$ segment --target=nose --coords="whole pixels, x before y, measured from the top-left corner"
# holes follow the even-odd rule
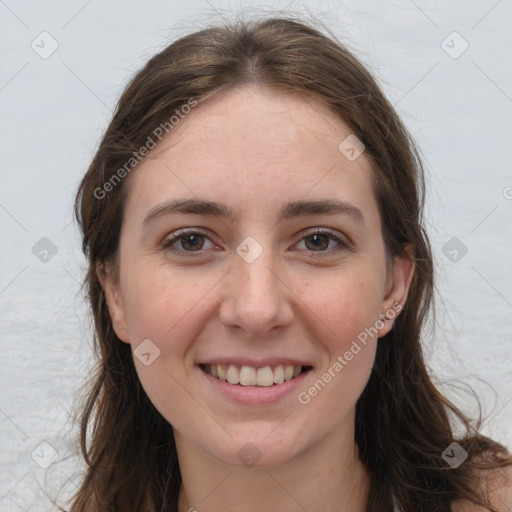
[[[254,261],[249,263],[236,254],[234,264],[229,273],[224,280],[225,296],[220,308],[220,321],[227,327],[245,331],[246,335],[252,337],[263,337],[268,336],[274,331],[291,324],[293,317],[293,311],[290,299],[293,295],[290,284],[285,281],[284,276],[280,276],[278,266],[274,261],[270,250],[266,250]]]

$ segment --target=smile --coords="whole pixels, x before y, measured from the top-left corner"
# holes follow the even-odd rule
[[[301,366],[283,365],[256,367],[232,364],[199,364],[199,367],[206,373],[219,380],[233,385],[269,387],[281,384],[294,379],[312,368],[311,366]]]

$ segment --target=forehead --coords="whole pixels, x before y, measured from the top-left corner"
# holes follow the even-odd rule
[[[339,150],[339,145],[352,134],[350,127],[317,99],[297,93],[287,93],[251,86],[221,91],[195,107],[158,144],[130,176],[128,196],[129,210],[148,210],[160,202],[179,197],[198,197],[224,202],[234,209],[250,210],[251,205],[258,211],[281,208],[283,200],[316,199],[331,197],[357,202],[359,208],[368,212],[376,207],[373,191],[373,171],[363,152],[356,160],[350,160]]]

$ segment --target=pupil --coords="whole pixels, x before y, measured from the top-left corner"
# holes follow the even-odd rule
[[[185,249],[188,244],[191,248],[197,248],[199,244],[199,237],[203,235],[189,235],[182,241],[184,247]],[[192,243],[189,242],[192,241]]]
[[[315,234],[310,237],[313,243],[314,247],[318,248],[323,246],[324,249],[325,247],[325,238],[327,238],[323,235],[321,235]],[[323,241],[321,240],[324,239]]]

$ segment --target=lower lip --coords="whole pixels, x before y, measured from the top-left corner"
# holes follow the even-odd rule
[[[234,385],[216,378],[197,367],[199,372],[206,378],[210,385],[214,386],[215,391],[232,400],[244,404],[249,404],[253,405],[260,404],[267,404],[278,401],[286,396],[291,394],[297,391],[311,371],[311,369],[288,381],[270,386],[266,387],[260,386],[250,386]]]

